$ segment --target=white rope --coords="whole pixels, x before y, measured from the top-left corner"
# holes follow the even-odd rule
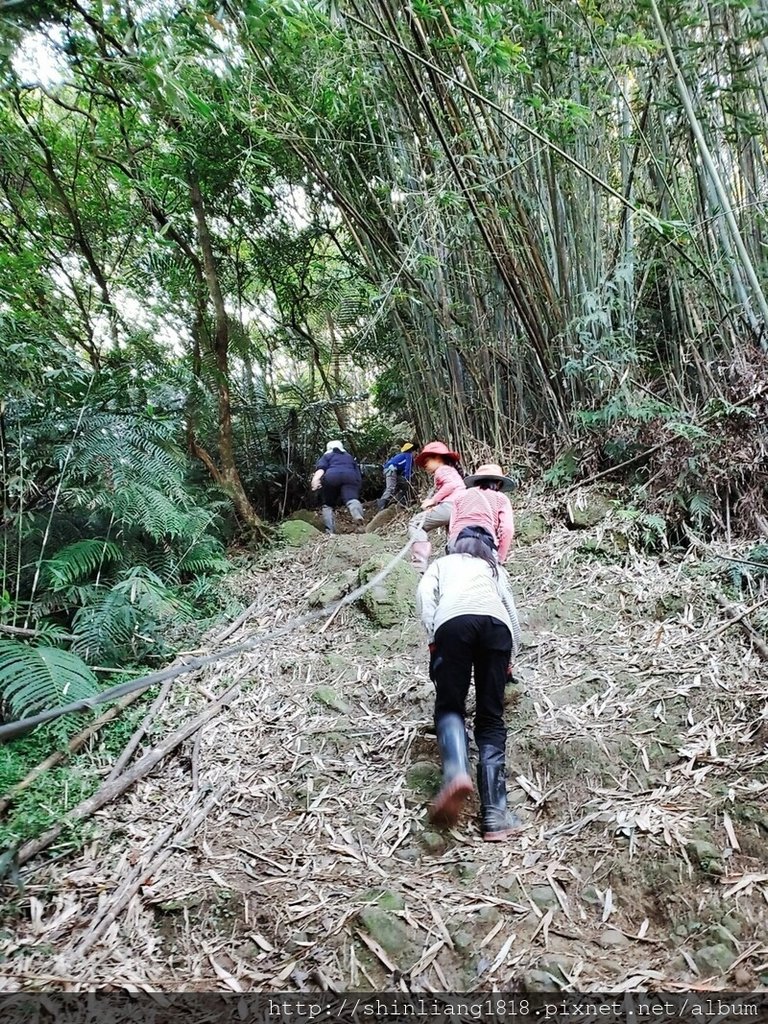
[[[179,666],[163,669],[140,678],[123,683],[88,698],[47,710],[36,715],[9,722],[0,726],[0,743],[9,741],[27,732],[31,729],[69,714],[82,712],[132,693],[140,692],[158,683],[184,675],[251,650],[262,644],[271,642],[324,617],[334,615],[344,607],[353,603],[385,579],[404,558],[412,546],[413,540],[409,539],[403,548],[374,576],[338,601],[311,612],[296,616],[282,626],[267,632],[263,631],[238,644],[230,646],[220,651],[192,659]]]

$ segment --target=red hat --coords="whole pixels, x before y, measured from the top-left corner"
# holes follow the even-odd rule
[[[417,466],[423,467],[427,459],[433,455],[442,455],[447,456],[457,461],[460,461],[460,454],[449,449],[443,442],[437,441],[433,441],[424,446],[421,451],[416,457],[415,460]]]

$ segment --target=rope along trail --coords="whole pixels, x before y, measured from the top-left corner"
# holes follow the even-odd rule
[[[66,715],[82,712],[132,693],[143,691],[158,683],[178,678],[202,668],[228,659],[285,636],[323,617],[336,615],[342,608],[353,603],[384,580],[403,559],[411,548],[414,541],[410,539],[384,568],[368,581],[339,600],[319,609],[295,617],[280,627],[268,633],[264,631],[224,650],[194,658],[179,666],[164,669],[110,688],[91,697],[49,709],[36,715],[9,722],[0,726],[0,743],[12,740],[38,726]]]

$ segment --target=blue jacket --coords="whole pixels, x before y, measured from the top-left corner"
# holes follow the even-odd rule
[[[410,451],[406,452],[400,452],[396,454],[384,463],[383,468],[385,474],[388,469],[393,468],[407,480],[410,480],[413,470],[413,453]]]

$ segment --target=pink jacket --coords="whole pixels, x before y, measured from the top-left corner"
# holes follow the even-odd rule
[[[431,500],[436,504],[444,501],[453,500],[453,496],[458,492],[463,492],[465,489],[465,484],[461,476],[456,469],[451,466],[443,465],[434,473],[435,492]]]
[[[454,541],[462,529],[469,526],[483,527],[494,537],[498,545],[498,562],[504,563],[514,536],[514,519],[511,504],[506,495],[500,492],[471,487],[456,495],[453,501],[453,507],[448,531],[449,541]]]

